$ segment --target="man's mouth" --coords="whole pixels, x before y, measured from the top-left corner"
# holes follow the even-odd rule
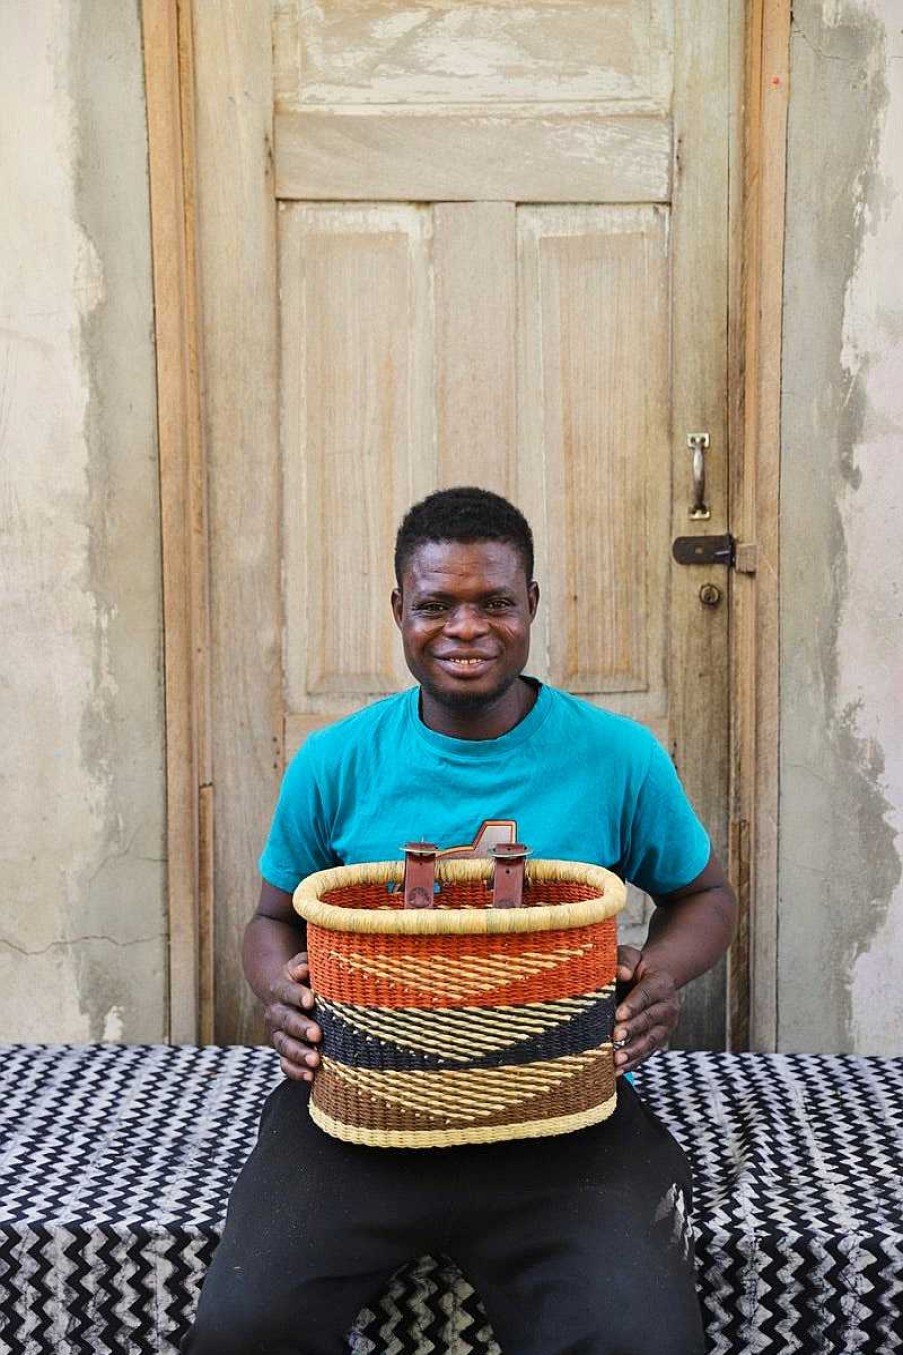
[[[458,656],[436,655],[437,660],[452,671],[462,673],[474,674],[480,671],[492,661],[492,656]]]

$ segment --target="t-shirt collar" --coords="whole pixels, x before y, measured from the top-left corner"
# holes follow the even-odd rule
[[[420,687],[415,685],[406,692],[408,717],[416,735],[437,752],[463,760],[482,761],[505,753],[522,744],[534,734],[546,719],[551,705],[551,693],[549,688],[534,678],[524,675],[526,679],[537,686],[537,697],[530,711],[511,729],[499,737],[491,739],[462,739],[437,732],[425,725],[420,716],[419,709]]]

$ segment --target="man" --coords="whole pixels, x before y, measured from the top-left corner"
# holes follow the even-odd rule
[[[516,507],[484,490],[461,488],[438,492],[411,509],[398,532],[393,610],[415,686],[310,737],[287,772],[261,864],[262,894],[243,946],[245,973],[265,1007],[267,1029],[287,1077],[263,1111],[259,1141],[233,1192],[226,1228],[202,1295],[189,1355],[340,1355],[349,1324],[401,1263],[426,1251],[450,1252],[481,1295],[505,1355],[698,1355],[703,1341],[684,1217],[690,1201],[689,1169],[680,1149],[622,1076],[615,1114],[597,1126],[555,1138],[432,1150],[375,1149],[338,1142],[312,1125],[305,1104],[320,1058],[301,922],[292,910],[292,891],[305,874],[342,863],[398,858],[400,844],[416,835],[462,854],[508,832],[544,857],[592,861],[611,868],[653,894],[657,905],[644,951],[621,947],[618,974],[624,995],[614,1017],[617,1072],[626,1074],[665,1042],[678,1017],[678,989],[721,957],[734,933],[737,903],[667,756],[646,729],[525,677],[530,631],[539,601],[530,528]]]

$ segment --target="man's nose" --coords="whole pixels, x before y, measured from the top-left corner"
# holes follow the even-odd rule
[[[488,621],[482,609],[477,604],[461,604],[453,609],[448,618],[445,628],[446,632],[459,637],[485,633],[488,628]]]

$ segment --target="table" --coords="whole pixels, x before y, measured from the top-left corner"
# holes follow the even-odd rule
[[[174,1355],[191,1319],[204,1273],[219,1237],[230,1186],[253,1144],[261,1103],[280,1077],[275,1053],[259,1047],[0,1046],[0,1351],[14,1355]],[[682,1143],[694,1164],[697,1270],[712,1355],[903,1351],[903,1059],[669,1052],[658,1054],[637,1073],[637,1089]],[[359,1318],[348,1341],[354,1355],[499,1355],[479,1299],[448,1257],[417,1259]]]

